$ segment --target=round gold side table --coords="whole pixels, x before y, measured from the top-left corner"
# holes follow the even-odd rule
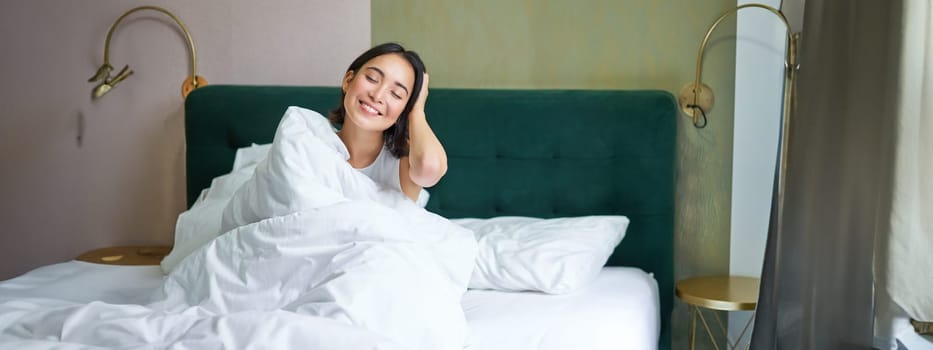
[[[712,342],[715,349],[719,349],[709,325],[701,309],[728,311],[754,311],[757,305],[759,285],[759,279],[754,277],[732,276],[708,276],[691,278],[679,281],[676,286],[675,293],[677,297],[687,304],[687,309],[691,316],[690,345],[691,350],[695,349],[697,318],[701,320],[706,331]],[[729,348],[736,349],[745,335],[754,318],[753,314],[734,343],[728,337],[728,332],[717,313],[713,313],[726,339]],[[750,341],[745,345],[745,349],[749,347]]]
[[[77,257],[76,260],[100,264],[117,265],[159,265],[162,259],[170,252],[172,247],[164,246],[119,246],[96,249],[86,252]]]

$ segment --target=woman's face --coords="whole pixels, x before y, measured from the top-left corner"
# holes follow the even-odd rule
[[[345,92],[344,105],[346,115],[344,123],[350,123],[363,130],[382,132],[395,124],[407,103],[414,84],[414,72],[410,63],[399,54],[385,54],[374,58],[367,62],[357,72],[349,71],[344,79],[343,88]]]

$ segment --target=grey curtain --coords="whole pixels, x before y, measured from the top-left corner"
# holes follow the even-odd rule
[[[875,236],[888,229],[895,134],[898,61],[902,1],[898,0],[806,0],[795,108],[792,107],[788,132],[783,215],[772,215],[767,242],[758,307],[751,348],[757,350],[782,349],[871,349],[873,311],[872,274]]]

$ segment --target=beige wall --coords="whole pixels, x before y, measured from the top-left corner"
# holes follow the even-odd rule
[[[719,14],[736,5],[735,0],[696,1],[692,0],[630,0],[460,1],[372,0],[372,42],[397,41],[421,53],[431,74],[432,85],[450,87],[505,88],[661,89],[677,93],[683,85],[694,78],[697,50],[707,28]],[[716,107],[709,116],[709,127],[696,130],[685,118],[679,118],[676,242],[676,278],[729,272],[729,235],[733,105],[735,66],[735,20],[730,18],[719,27],[708,47],[703,74],[704,81],[716,90]],[[676,347],[683,348],[685,333],[685,312],[680,304],[675,310],[674,333]]]
[[[213,83],[306,85],[336,85],[347,64],[370,44],[370,1],[281,0],[270,4],[245,0],[159,1],[146,2],[115,0],[81,1],[0,1],[0,44],[2,48],[0,71],[0,216],[0,280],[46,264],[65,261],[86,250],[104,246],[131,244],[172,244],[175,219],[185,205],[183,103],[178,89],[188,72],[185,40],[166,17],[156,12],[143,12],[122,22],[111,43],[111,63],[119,70],[126,63],[137,72],[99,101],[90,101],[91,83],[86,82],[102,62],[105,35],[112,22],[126,10],[142,4],[164,6],[179,16],[190,27],[197,48],[199,73]]]

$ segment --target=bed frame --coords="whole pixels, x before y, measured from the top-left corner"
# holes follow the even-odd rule
[[[449,168],[447,175],[430,192],[429,210],[446,217],[486,217],[512,215],[550,218],[555,217],[589,215],[626,215],[632,220],[626,236],[609,260],[609,266],[635,266],[653,274],[659,285],[661,312],[661,335],[658,349],[671,349],[670,323],[673,299],[673,249],[676,118],[676,104],[671,94],[661,91],[583,90],[504,90],[431,88],[426,110],[430,124],[447,151]],[[234,86],[213,85],[195,90],[186,100],[187,196],[189,207],[213,178],[231,171],[236,148],[271,142],[278,123],[287,106],[296,105],[312,109],[326,115],[340,100],[340,90],[335,87]]]

